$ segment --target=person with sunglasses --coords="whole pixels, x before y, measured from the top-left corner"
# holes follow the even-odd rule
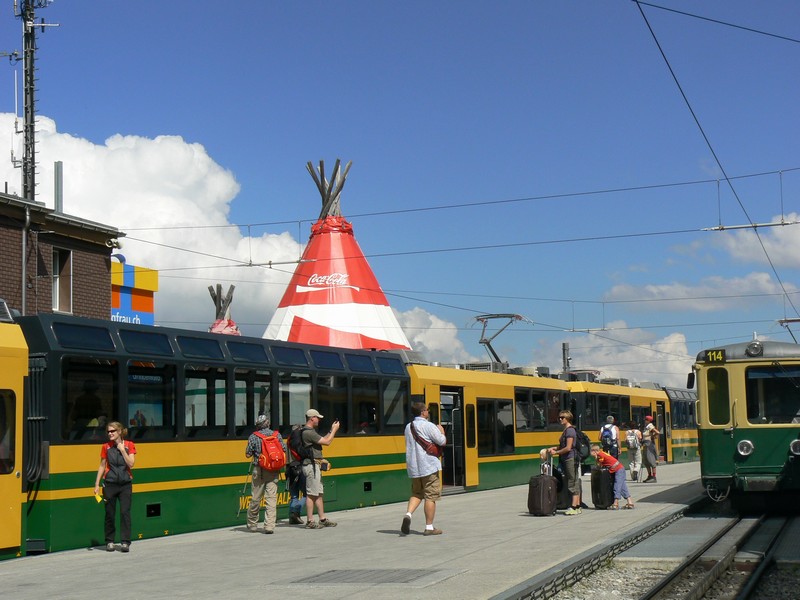
[[[118,500],[120,505],[120,550],[127,553],[130,549],[131,535],[132,469],[135,463],[136,448],[133,442],[125,439],[127,431],[120,422],[114,421],[107,424],[106,429],[108,440],[101,448],[101,457],[94,488],[95,495],[99,495],[101,478],[103,479],[103,495],[105,502],[105,533],[106,551],[115,552],[116,522],[116,505]]]
[[[559,421],[564,430],[560,438],[558,447],[552,447],[547,450],[551,456],[559,456],[559,462],[561,470],[566,480],[565,484],[572,495],[572,503],[570,508],[563,513],[568,516],[578,515],[582,513],[581,504],[581,498],[578,475],[578,471],[580,463],[576,455],[576,449],[577,433],[572,423],[573,415],[568,409],[559,413]]]

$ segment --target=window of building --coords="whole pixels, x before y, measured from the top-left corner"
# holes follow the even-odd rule
[[[69,250],[57,249],[54,248],[52,260],[52,309],[55,311],[72,313],[72,254]]]

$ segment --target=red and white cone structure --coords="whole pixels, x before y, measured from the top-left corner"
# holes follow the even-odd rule
[[[352,225],[341,216],[328,216],[314,224],[308,245],[280,303],[264,334],[266,338],[329,346],[365,349],[410,349],[410,345],[354,236]]]
[[[283,297],[264,334],[265,338],[312,344],[359,349],[412,349],[354,236],[352,225],[340,215],[339,198],[350,163],[346,167],[344,174],[339,173],[339,159],[334,168],[333,185],[328,184],[324,176],[324,163],[320,160],[319,179],[310,162],[307,167],[322,194],[323,208],[319,219],[312,227],[312,232],[307,246]]]

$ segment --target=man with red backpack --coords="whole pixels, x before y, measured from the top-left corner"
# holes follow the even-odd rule
[[[249,436],[245,455],[252,460],[252,494],[247,513],[247,529],[253,532],[258,531],[258,524],[261,500],[265,498],[264,534],[274,534],[277,510],[277,492],[281,469],[285,463],[287,449],[285,443],[279,433],[269,429],[270,421],[268,415],[259,415],[256,421],[256,431]],[[268,456],[277,450],[278,443],[283,454],[283,464],[275,470],[271,470],[281,461]]]

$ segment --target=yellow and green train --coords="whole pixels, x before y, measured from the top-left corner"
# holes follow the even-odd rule
[[[666,462],[697,459],[693,395],[685,390],[648,389],[603,383],[425,365],[411,352],[351,350],[46,314],[13,319],[0,301],[0,459],[0,558],[98,545],[103,542],[103,510],[92,493],[107,421],[122,421],[137,448],[132,517],[135,540],[244,524],[249,464],[243,453],[258,414],[266,414],[285,437],[311,406],[323,413],[322,434],[335,418],[342,424],[335,441],[325,452],[333,467],[325,476],[326,509],[339,510],[406,500],[408,493],[403,432],[414,400],[430,404],[432,419],[445,427],[448,442],[443,458],[443,484],[449,493],[524,484],[539,468],[539,449],[556,444],[561,432],[556,415],[564,407],[573,411],[579,424],[595,441],[607,415],[614,415],[621,426],[652,413],[662,433],[660,452]],[[280,490],[279,517],[288,516],[288,493]]]

